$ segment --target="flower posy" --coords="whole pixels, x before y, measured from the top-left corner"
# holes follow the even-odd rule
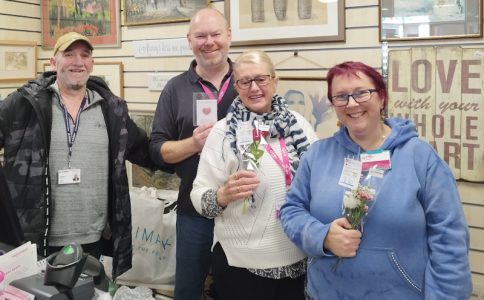
[[[264,153],[264,150],[258,148],[261,143],[261,139],[265,145],[265,139],[268,135],[268,131],[262,131],[257,128],[253,128],[252,133],[253,142],[251,143],[243,153],[244,168],[247,170],[254,171],[258,168],[260,160]],[[244,214],[247,210],[247,207],[255,208],[255,202],[253,194],[250,198],[244,198],[243,210]]]
[[[346,218],[351,225],[353,229],[356,229],[362,231],[363,225],[363,218],[367,215],[369,202],[373,200],[375,191],[368,186],[359,185],[356,189],[350,191],[346,191],[343,197],[343,213]],[[339,263],[341,262],[342,258],[338,257],[336,264],[332,268],[333,272],[335,272]]]
[[[343,204],[344,214],[347,219],[354,229],[361,230],[363,221],[363,217],[367,214],[368,210],[368,206],[369,202],[373,200],[374,194],[376,192],[369,187],[360,185],[355,189],[351,191],[346,191],[343,200]]]
[[[261,131],[254,127],[252,133],[253,137],[253,141],[248,147],[247,151],[244,152],[244,157],[248,159],[249,163],[247,169],[254,170],[258,167],[260,159],[263,156],[264,152],[262,149],[258,149],[261,142],[261,137],[264,138],[267,136],[268,132],[266,131]]]

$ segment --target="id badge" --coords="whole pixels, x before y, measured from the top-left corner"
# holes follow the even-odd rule
[[[70,184],[79,184],[81,181],[81,170],[79,169],[64,169],[58,171],[58,183],[59,185]]]
[[[362,163],[359,161],[354,159],[346,158],[345,157],[343,169],[339,180],[339,185],[351,189],[355,189],[358,187],[361,175],[362,167]]]
[[[253,142],[252,127],[250,123],[248,122],[240,122],[239,124],[238,122],[237,135],[237,141],[238,145],[243,147],[244,146],[251,144]]]
[[[387,170],[391,169],[390,150],[376,150],[374,151],[370,151],[360,154],[360,158],[362,163],[362,170],[367,171],[373,168],[377,168],[383,170]]]

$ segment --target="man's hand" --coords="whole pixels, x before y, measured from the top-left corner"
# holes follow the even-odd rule
[[[205,123],[195,128],[193,132],[192,138],[196,148],[200,153],[203,148],[207,138],[214,124],[212,123]]]

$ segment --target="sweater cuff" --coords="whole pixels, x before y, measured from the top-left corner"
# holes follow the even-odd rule
[[[221,214],[223,212],[224,208],[225,207],[220,206],[217,201],[217,192],[212,189],[210,189],[203,193],[201,201],[202,213],[203,216],[210,218],[214,218]]]

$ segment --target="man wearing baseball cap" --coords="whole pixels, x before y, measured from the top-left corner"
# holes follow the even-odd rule
[[[91,43],[88,38],[76,32],[69,32],[59,37],[54,47],[54,56],[56,55],[58,51],[64,52],[72,43],[79,41],[83,41],[92,52],[93,48],[93,47]]]
[[[85,251],[98,258],[103,253],[113,257],[113,278],[117,277],[131,267],[132,254],[131,233],[131,211],[125,160],[147,167],[153,166],[149,158],[147,134],[128,117],[127,102],[113,94],[101,78],[90,76],[93,69],[93,46],[87,37],[75,32],[69,32],[58,38],[54,48],[54,55],[50,61],[53,71],[44,72],[36,80],[30,81],[8,96],[0,106],[0,149],[4,147],[5,157],[4,171],[12,199],[25,239],[36,243],[40,255],[46,256],[73,242],[81,244]]]

